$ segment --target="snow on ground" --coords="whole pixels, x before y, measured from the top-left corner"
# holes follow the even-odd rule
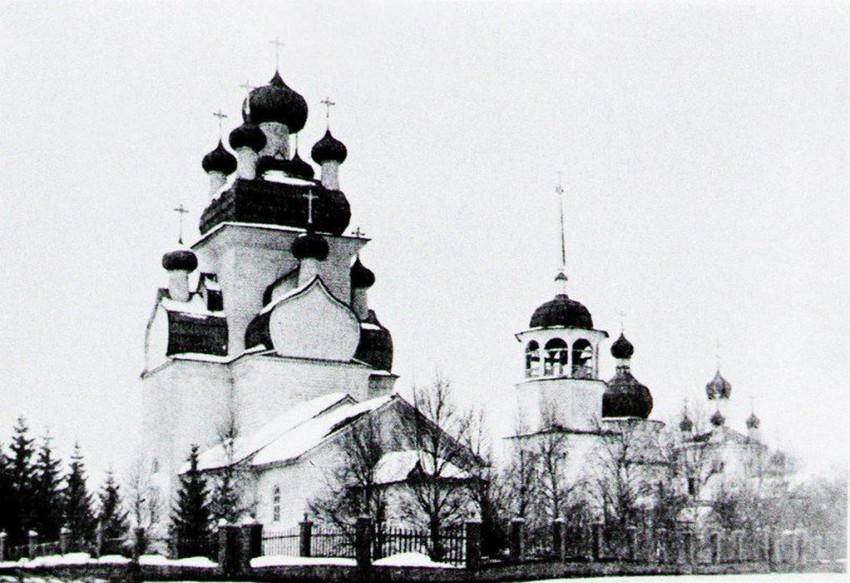
[[[643,576],[629,576],[560,579],[541,580],[537,583],[661,583],[846,583],[848,579],[846,573],[772,573],[768,574],[712,575],[665,575]]]
[[[407,567],[445,568],[462,568],[455,565],[433,561],[430,557],[422,553],[414,552],[408,552],[392,555],[373,562],[375,566]]]
[[[250,563],[253,568],[269,567],[276,566],[295,566],[318,565],[356,566],[356,560],[347,558],[302,557],[274,555],[259,557],[252,559]]]

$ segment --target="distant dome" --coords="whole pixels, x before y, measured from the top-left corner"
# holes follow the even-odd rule
[[[321,164],[327,161],[336,161],[340,163],[344,162],[347,156],[347,149],[343,143],[332,136],[328,128],[323,138],[318,141],[313,147],[311,151],[312,158],[316,163]]]
[[[251,90],[246,102],[243,106],[243,120],[257,124],[268,122],[276,122],[286,125],[290,133],[296,133],[304,127],[308,114],[308,107],[305,99],[299,94],[287,86],[277,71],[269,84]]]
[[[177,249],[164,254],[162,258],[162,265],[167,271],[181,270],[191,272],[197,268],[198,264],[197,256],[190,249]]]
[[[298,259],[301,260],[309,258],[313,258],[322,261],[328,257],[329,251],[329,246],[325,238],[315,233],[309,232],[298,236],[293,243],[291,249],[292,254]]]
[[[723,426],[725,422],[725,418],[719,410],[718,410],[711,416],[710,420],[711,424],[717,427]]]
[[[590,312],[579,302],[572,300],[565,294],[557,294],[554,299],[539,306],[532,315],[529,326],[531,328],[563,327],[585,329],[593,329],[593,324]]]
[[[231,131],[229,138],[229,144],[235,150],[246,146],[255,152],[260,152],[265,146],[267,142],[267,138],[263,132],[257,125],[247,122]]]
[[[634,378],[626,367],[619,367],[616,376],[606,383],[607,387],[603,395],[602,412],[602,417],[636,417],[644,419],[648,419],[653,407],[653,400],[649,389]]]
[[[690,432],[693,430],[694,426],[693,422],[685,412],[682,419],[679,424],[679,429],[683,432]]]
[[[313,179],[315,172],[312,166],[301,158],[296,150],[295,154],[289,162],[289,173],[299,178],[308,179]]]
[[[748,429],[758,429],[760,425],[760,419],[756,416],[754,412],[746,419],[746,425]]]
[[[719,369],[713,378],[706,386],[706,392],[709,400],[720,399],[729,399],[731,395],[732,385],[720,374]]]
[[[350,270],[351,284],[352,287],[358,289],[365,289],[371,287],[375,282],[375,274],[361,263],[359,255]]]
[[[611,353],[614,358],[619,359],[627,359],[631,358],[634,352],[634,347],[631,342],[626,339],[622,332],[615,342],[611,345]]]
[[[237,162],[235,157],[228,151],[224,147],[220,139],[217,147],[206,155],[204,157],[202,161],[202,166],[205,172],[210,173],[215,172],[219,172],[225,175],[233,174],[237,167]]]
[[[369,310],[368,316],[364,322],[372,325],[368,327],[361,327],[361,335],[355,358],[367,363],[380,370],[391,371],[393,360],[393,343],[391,333],[380,324],[373,310]]]

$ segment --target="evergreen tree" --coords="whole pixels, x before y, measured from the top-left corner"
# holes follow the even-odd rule
[[[43,438],[37,454],[33,479],[34,513],[34,527],[39,533],[43,540],[57,540],[59,536],[59,531],[62,525],[63,515],[61,484],[60,460],[54,456],[51,446],[52,438],[46,434]]]
[[[14,433],[6,462],[9,479],[10,494],[7,520],[9,524],[9,544],[14,545],[25,544],[28,531],[34,527],[34,480],[35,470],[33,457],[35,453],[33,440],[29,436],[29,430],[24,417],[19,417],[14,428]]]
[[[124,504],[120,492],[120,486],[114,478],[113,473],[109,469],[104,483],[99,494],[100,508],[98,518],[101,525],[104,540],[109,541],[125,538],[128,530],[128,513],[124,508]]]
[[[75,541],[91,542],[94,538],[95,528],[95,520],[92,508],[92,497],[87,488],[85,468],[79,444],[75,444],[66,481],[63,498],[65,515],[65,525],[70,531],[71,539]]]
[[[2,444],[0,444],[0,531],[10,532],[12,524],[12,497],[11,476],[7,459]]]
[[[198,468],[198,445],[192,445],[188,460],[190,467],[180,478],[180,485],[177,496],[177,503],[172,513],[172,535],[176,540],[176,549],[178,556],[202,556],[208,554],[211,531],[210,526],[211,515],[207,485]]]

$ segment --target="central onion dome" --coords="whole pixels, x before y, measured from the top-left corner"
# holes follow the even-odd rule
[[[720,373],[719,369],[713,378],[706,386],[706,392],[709,400],[720,399],[729,399],[731,395],[732,386]]]
[[[347,157],[347,148],[342,142],[333,137],[329,129],[328,129],[323,137],[313,147],[311,151],[312,158],[316,163],[321,164],[327,161],[335,161],[340,163],[344,162]]]
[[[162,258],[162,267],[168,271],[182,270],[180,271],[193,272],[198,266],[198,259],[194,252],[188,249],[177,249],[164,254]]]
[[[683,432],[689,432],[693,430],[694,426],[693,422],[685,412],[683,417],[679,424],[679,429]]]
[[[748,429],[758,429],[760,424],[760,419],[756,416],[754,412],[746,419],[746,425]]]
[[[572,300],[565,294],[557,294],[554,299],[539,306],[534,312],[530,320],[529,328],[539,328],[560,327],[586,329],[590,330],[594,328],[591,315],[587,308],[579,302]]]
[[[726,419],[718,409],[711,417],[710,421],[713,426],[719,427],[725,424]]]
[[[235,151],[242,147],[247,147],[256,152],[260,152],[265,146],[267,142],[267,138],[261,129],[255,124],[246,122],[232,131],[229,137],[229,144]]]
[[[622,332],[621,333],[617,340],[611,345],[611,353],[614,358],[619,359],[630,359],[634,352],[634,347],[631,342],[627,340]]]
[[[373,272],[362,264],[358,255],[355,262],[352,266],[350,270],[351,284],[352,288],[359,289],[366,289],[371,287],[375,282],[375,276]]]
[[[287,86],[280,76],[277,70],[268,85],[252,89],[243,107],[243,119],[247,122],[258,124],[266,122],[276,122],[287,126],[290,133],[296,133],[304,128],[308,115],[308,108],[305,98]]]
[[[232,174],[237,169],[237,159],[228,151],[224,147],[221,140],[219,140],[217,147],[203,157],[202,166],[205,172],[209,173],[216,172],[226,175]]]
[[[328,257],[329,251],[329,246],[325,238],[318,234],[310,231],[301,235],[294,240],[290,250],[297,259],[301,260],[310,258],[322,261]]]
[[[289,160],[288,168],[288,172],[296,177],[304,179],[312,179],[315,174],[313,167],[299,156],[297,149],[295,154],[291,160]]]

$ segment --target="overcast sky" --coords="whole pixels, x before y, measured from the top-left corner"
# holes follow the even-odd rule
[[[512,334],[525,329],[535,307],[553,297],[560,256],[555,185],[561,172],[566,199],[569,294],[589,307],[596,326],[616,337],[624,311],[627,335],[636,347],[632,371],[654,394],[653,417],[665,420],[680,410],[684,398],[701,401],[720,352],[723,373],[733,384],[732,426],[741,430],[752,399],[769,442],[799,453],[815,471],[845,459],[848,415],[848,185],[850,181],[850,10],[847,3],[505,3],[94,3],[1,2],[2,90],[0,94],[0,314],[0,436],[5,442],[17,415],[24,414],[38,435],[48,426],[65,452],[78,439],[94,471],[124,464],[139,433],[144,330],[158,288],[167,281],[159,260],[176,240],[175,204],[188,205],[193,229],[206,203],[208,182],[199,162],[219,139],[214,110],[226,111],[225,133],[237,124],[244,83],[265,84],[274,72],[274,37],[282,38],[281,74],[308,101],[312,114],[300,138],[303,153],[325,132],[321,98],[333,98],[332,129],[350,152],[339,174],[357,225],[372,239],[361,257],[378,276],[369,301],[394,337],[400,389],[429,379],[437,367],[452,378],[458,392],[491,408],[494,419],[510,410],[513,384],[522,376],[522,349]],[[614,374],[607,343],[602,372]]]

